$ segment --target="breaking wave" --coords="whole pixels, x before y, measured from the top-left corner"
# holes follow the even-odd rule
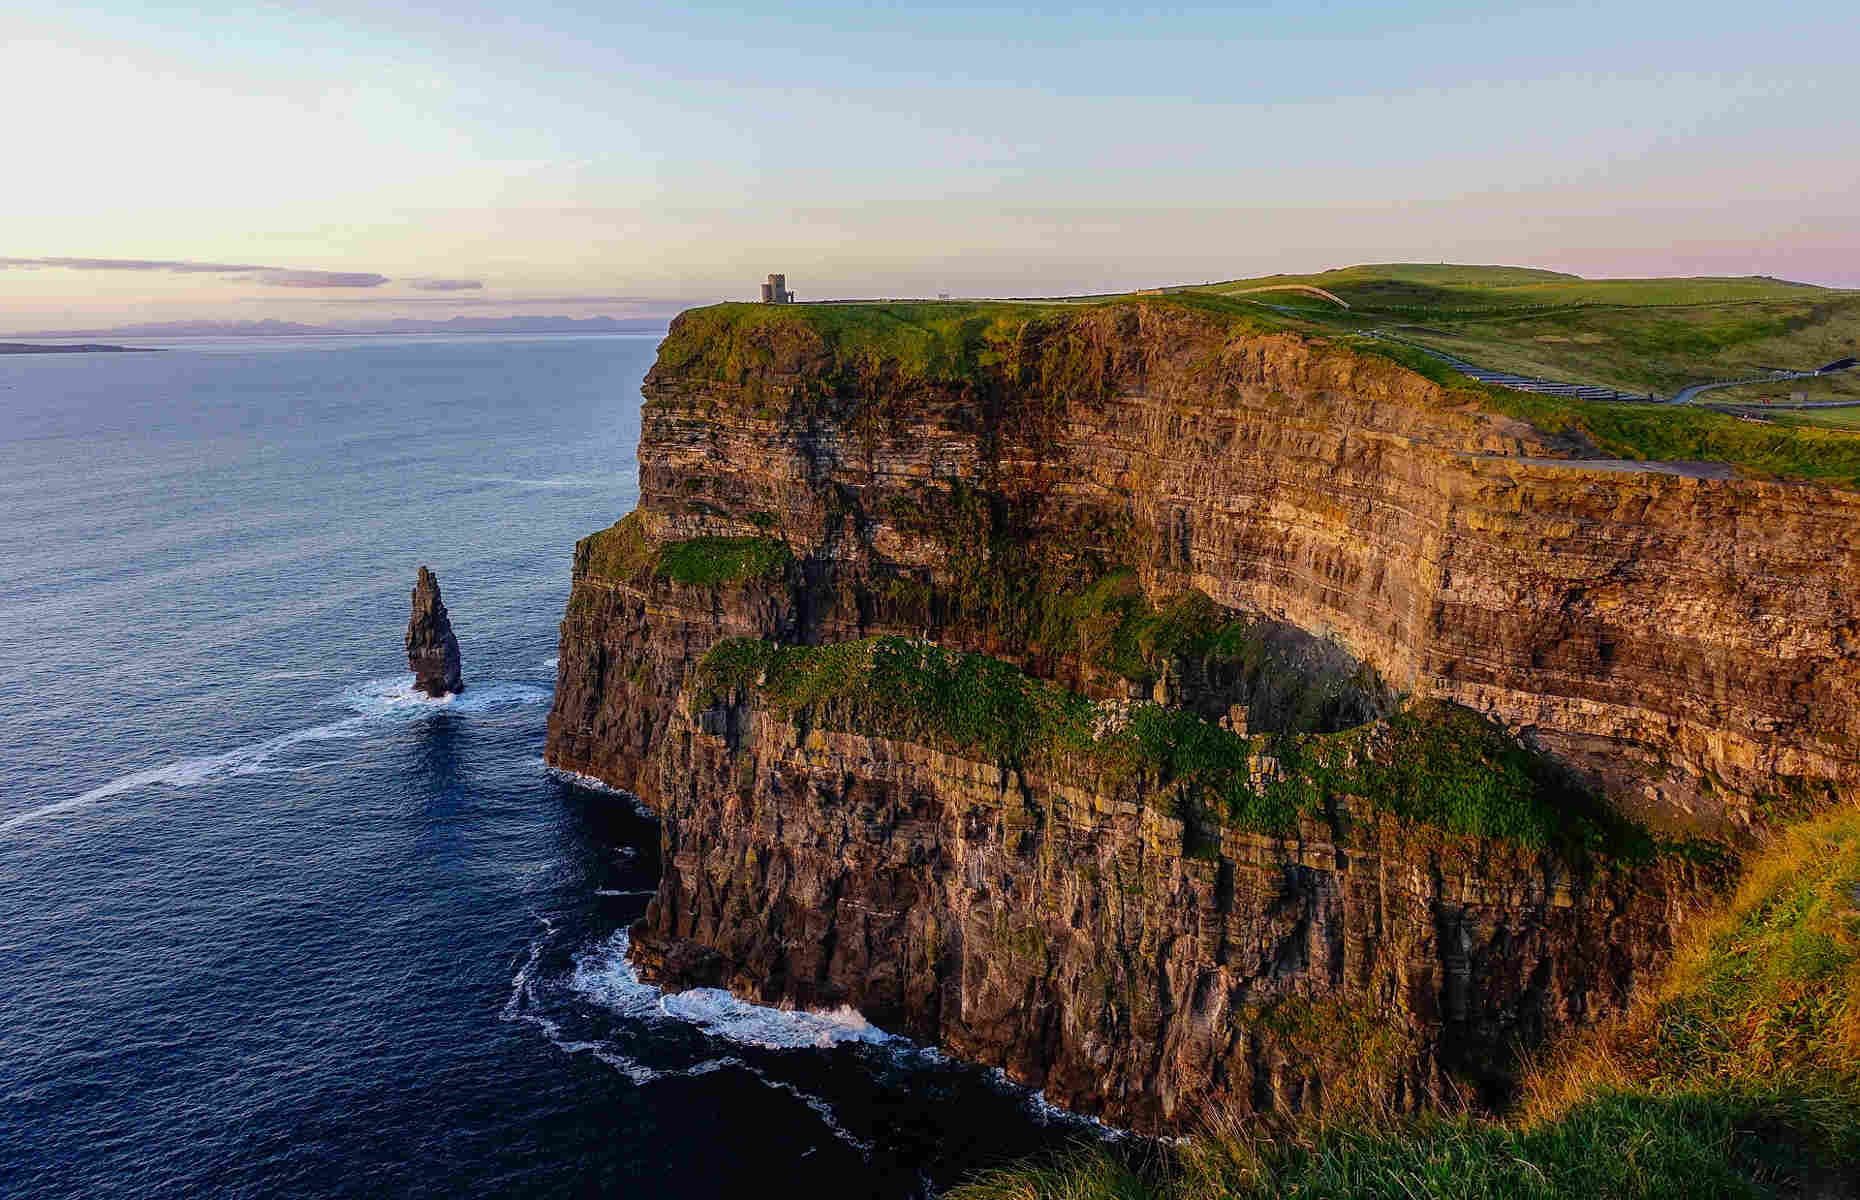
[[[91,789],[79,795],[22,813],[0,822],[0,833],[39,819],[86,807],[105,799],[153,785],[165,785],[180,788],[192,787],[222,777],[264,773],[262,765],[275,756],[300,744],[363,736],[365,719],[359,717],[281,735],[215,755],[198,757],[137,771]]]
[[[658,821],[658,816],[632,793],[612,786],[595,777],[553,766],[538,758],[536,762],[546,774],[562,783],[581,788],[613,795],[629,801],[640,816],[649,820]]]
[[[441,712],[466,714],[487,712],[526,705],[547,704],[553,699],[550,690],[523,684],[499,683],[466,686],[465,691],[431,699],[414,687],[412,674],[367,681],[345,691],[340,698],[345,705],[366,716],[394,716],[419,717]]]
[[[442,712],[474,714],[551,701],[549,690],[518,684],[490,684],[433,700],[414,690],[411,674],[367,681],[342,692],[337,700],[358,715],[331,723],[292,731],[216,754],[190,758],[129,773],[77,795],[0,820],[0,833],[49,817],[86,808],[111,797],[153,786],[188,788],[225,777],[279,773],[317,768],[294,768],[265,765],[279,755],[304,744],[363,737],[380,718],[414,719]]]
[[[791,1011],[750,1004],[716,988],[667,993],[641,979],[628,958],[630,937],[624,928],[599,944],[574,956],[574,965],[565,982],[569,993],[625,1020],[649,1027],[678,1025],[749,1050],[786,1051],[827,1048],[843,1044],[893,1045],[914,1050],[910,1043],[873,1026],[850,1007],[827,1012]],[[504,1019],[533,1025],[564,1053],[591,1055],[641,1087],[665,1078],[697,1076],[725,1069],[742,1070],[769,1088],[791,1096],[810,1109],[833,1136],[870,1158],[874,1144],[850,1131],[827,1101],[733,1053],[708,1056],[683,1066],[652,1066],[637,1060],[609,1040],[572,1037],[565,1033],[561,1022],[544,1013],[538,994],[538,967],[555,926],[543,917],[544,929],[530,944],[513,977],[511,994],[502,1013]]]

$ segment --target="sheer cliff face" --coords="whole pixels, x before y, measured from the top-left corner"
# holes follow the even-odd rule
[[[804,735],[749,705],[700,719],[678,704],[693,662],[726,635],[813,643],[895,632],[1007,658],[1094,696],[1129,686],[1007,620],[1015,586],[1085,560],[1126,564],[1155,599],[1189,590],[1333,640],[1399,691],[1472,707],[1583,774],[1624,811],[1658,828],[1736,836],[1777,804],[1811,804],[1860,782],[1860,663],[1853,595],[1860,569],[1860,497],[1834,490],[1572,462],[1577,448],[1473,407],[1394,363],[1286,335],[1236,332],[1198,314],[1159,304],[1082,310],[964,331],[953,354],[897,354],[814,316],[708,310],[681,318],[647,381],[639,513],[578,547],[550,728],[548,761],[636,791],[665,816],[667,876],[635,945],[671,981],[719,981],[768,999],[849,1003],[1010,1071],[1081,1107],[1160,1128],[1209,1098],[1267,1107],[1310,1103],[1346,1084],[1302,1035],[1340,1013],[1376,1013],[1382,1088],[1405,1101],[1433,1095],[1441,1067],[1489,1060],[1510,1033],[1534,1036],[1613,1008],[1660,953],[1683,893],[1660,868],[1627,873],[1380,828],[1342,848],[1320,831],[1275,840],[1228,832],[1215,852],[1189,857],[1168,816],[1120,809],[1079,780],[1032,778],[856,732]],[[654,568],[652,548],[703,536],[779,538],[793,554],[785,566],[703,583]]]
[[[1356,1101],[1409,1109],[1501,1083],[1515,1049],[1618,1009],[1650,967],[1663,961],[1685,889],[1669,868],[1572,870],[1555,856],[1439,836],[1367,814],[1308,820],[1283,838],[1229,831],[1191,856],[1182,822],[1062,769],[1005,770],[904,742],[797,727],[751,707],[673,719],[660,760],[665,877],[633,944],[649,975],[683,986],[722,986],[767,1002],[823,1007],[854,1003],[871,1021],[1003,1069],[1067,1107],[1147,1131],[1191,1127],[1211,1103],[1264,1114]]]

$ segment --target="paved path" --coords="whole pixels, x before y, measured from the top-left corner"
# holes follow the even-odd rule
[[[1552,381],[1482,368],[1443,351],[1375,329],[1369,335],[1419,350],[1445,362],[1463,374],[1480,381],[1521,391],[1583,399],[1636,402],[1659,402],[1656,395],[1627,393],[1609,388]],[[1839,370],[1853,369],[1851,365],[1829,365],[1834,368],[1799,371],[1776,369],[1758,376],[1690,385],[1677,393],[1669,402],[1675,405],[1691,404],[1703,392],[1743,385],[1817,377]],[[1790,403],[1786,408],[1846,407],[1854,405],[1855,401]],[[1750,406],[1778,409],[1786,405]]]
[[[1588,400],[1639,402],[1653,402],[1657,398],[1649,394],[1626,393],[1610,388],[1547,380],[1483,368],[1440,350],[1377,330],[1369,335],[1421,351],[1445,362],[1459,372],[1479,381],[1520,391]]]
[[[1736,468],[1729,463],[1701,461],[1660,461],[1596,458],[1590,459],[1569,459],[1513,456],[1484,453],[1466,453],[1464,457],[1488,461],[1528,464],[1532,466],[1614,473],[1647,473],[1719,480],[1739,478]]]
[[[1231,292],[1219,293],[1228,296],[1243,296],[1269,292],[1294,291],[1316,296],[1334,302],[1346,310],[1351,308],[1349,303],[1325,289],[1311,285],[1295,284],[1286,284],[1246,289]]]
[[[1709,382],[1686,387],[1675,395],[1671,403],[1678,405],[1690,404],[1698,395],[1708,391],[1754,383],[1779,382],[1793,379],[1817,377],[1819,371],[1791,371],[1787,372],[1771,372],[1764,375],[1740,379]]]

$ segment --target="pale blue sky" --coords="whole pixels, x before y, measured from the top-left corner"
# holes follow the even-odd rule
[[[1852,3],[1543,5],[1502,11],[1471,4],[1278,4],[1079,9],[1059,6],[502,4],[222,6],[145,4],[1,5],[0,90],[16,174],[0,192],[0,257],[202,262],[389,276],[379,287],[276,287],[277,275],[54,267],[0,269],[0,324],[217,315],[326,319],[337,312],[626,312],[740,295],[766,270],[786,270],[804,295],[1054,293],[1394,260],[1517,262],[1598,274],[1763,273],[1860,286],[1860,20]],[[420,292],[408,279],[481,279],[482,289]]]

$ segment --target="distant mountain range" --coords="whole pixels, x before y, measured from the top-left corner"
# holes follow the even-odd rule
[[[181,321],[141,323],[94,329],[20,332],[9,336],[20,338],[101,338],[264,337],[345,334],[480,333],[647,333],[664,331],[668,322],[661,318],[636,318],[539,316],[489,317],[458,316],[443,320],[401,318],[347,322],[340,326],[323,326],[270,319],[253,321]]]

